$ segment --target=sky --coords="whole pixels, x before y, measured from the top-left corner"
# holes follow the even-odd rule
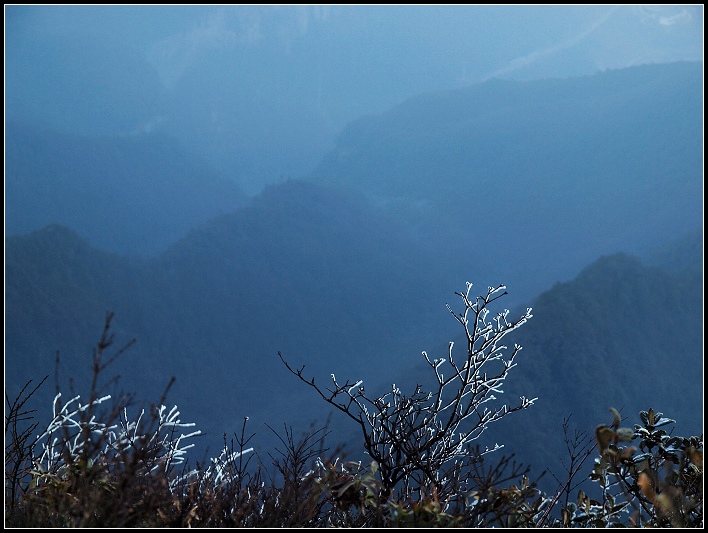
[[[457,88],[494,78],[527,79],[576,76],[640,64],[703,59],[703,5],[659,6],[590,5],[586,6],[364,6],[312,5],[286,6],[257,5],[205,6],[36,6],[5,5],[5,119],[83,135],[118,135],[160,132],[171,135],[202,154],[219,171],[237,180],[248,194],[257,194],[265,184],[307,173],[334,144],[345,124],[367,114],[381,113],[400,102],[423,93]]]

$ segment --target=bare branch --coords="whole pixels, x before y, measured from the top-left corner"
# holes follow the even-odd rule
[[[448,310],[463,327],[467,340],[467,352],[461,361],[455,359],[451,341],[447,358],[431,359],[426,352],[421,352],[435,376],[435,386],[428,393],[418,384],[411,395],[405,394],[394,384],[389,392],[374,398],[367,397],[361,380],[339,384],[332,373],[333,388],[321,388],[314,379],[303,376],[304,367],[296,370],[278,353],[288,370],[317,392],[323,400],[345,414],[359,425],[364,437],[365,450],[378,464],[382,484],[390,493],[401,481],[405,487],[428,485],[441,494],[443,474],[462,459],[488,452],[473,452],[471,444],[480,437],[491,424],[514,412],[528,408],[536,400],[522,397],[517,405],[498,404],[497,396],[503,393],[502,387],[511,369],[516,366],[515,358],[522,348],[516,344],[510,352],[501,340],[532,317],[530,308],[516,320],[509,320],[507,310],[490,315],[490,305],[507,294],[505,286],[489,287],[485,296],[470,297],[472,283],[467,283],[466,291],[458,293],[464,307],[462,312],[456,312],[447,304]],[[443,372],[446,365],[452,370]]]

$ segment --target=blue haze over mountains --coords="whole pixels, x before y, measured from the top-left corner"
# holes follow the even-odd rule
[[[144,400],[156,401],[172,374],[178,379],[168,399],[209,435],[202,442],[213,450],[248,416],[262,446],[273,440],[265,425],[293,424],[299,431],[328,415],[326,407],[281,366],[277,352],[318,378],[365,379],[368,391],[427,379],[420,351],[442,356],[461,331],[445,307],[469,279],[480,291],[503,282],[508,286],[507,308],[534,307],[534,317],[517,335],[523,348],[506,393],[539,396],[539,404],[490,435],[513,451],[525,451],[537,470],[545,467],[562,452],[561,418],[570,414],[582,429],[594,429],[612,405],[634,420],[637,410],[653,407],[676,419],[687,432],[702,433],[702,364],[703,64],[702,51],[690,46],[696,7],[644,12],[643,26],[629,24],[632,12],[617,8],[577,10],[467,9],[446,20],[445,10],[410,8],[408,22],[385,36],[400,8],[263,9],[257,6],[219,10],[145,8],[137,20],[128,7],[113,7],[109,23],[100,8],[15,7],[6,10],[6,387],[11,397],[27,379],[53,375],[56,350],[60,352],[60,381],[88,384],[89,357],[107,310],[115,310],[115,340],[139,339],[111,370],[122,375],[121,385]],[[526,54],[510,45],[496,63],[459,37],[495,13],[508,16],[508,27],[495,38],[509,43],[517,20],[539,21],[566,13],[566,31],[528,32]],[[587,43],[621,21],[651,60],[628,59],[633,45],[618,46],[619,53],[595,55]],[[450,22],[445,38],[422,37],[432,20]],[[348,425],[334,418],[335,435],[350,441]],[[657,43],[672,44],[681,57],[660,56]],[[392,62],[412,36],[414,55]],[[653,23],[664,32],[660,40],[640,33]],[[41,397],[48,412],[54,387],[48,385]],[[364,28],[371,34],[368,44],[354,39]]]
[[[407,99],[427,92],[460,88],[494,78],[523,80],[577,76],[634,65],[703,59],[703,6],[167,6],[6,6],[6,117],[19,120],[62,132],[96,136],[158,131],[168,134],[206,158],[218,171],[237,180],[250,195],[283,176],[299,177],[316,165],[344,126],[364,115],[381,113]]]

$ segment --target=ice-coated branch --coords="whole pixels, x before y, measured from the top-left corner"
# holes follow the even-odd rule
[[[531,307],[516,320],[510,320],[508,310],[490,314],[489,305],[507,294],[505,286],[488,287],[486,295],[471,297],[472,283],[467,283],[465,292],[456,293],[464,304],[462,312],[455,312],[449,304],[446,308],[463,327],[467,340],[467,352],[462,359],[453,356],[453,343],[449,342],[448,357],[431,359],[426,351],[421,353],[435,376],[434,387],[426,393],[419,384],[411,395],[404,394],[394,384],[389,392],[374,398],[367,397],[360,381],[340,385],[332,373],[333,389],[321,388],[313,378],[304,378],[303,367],[295,371],[278,352],[279,356],[290,372],[316,391],[326,402],[340,410],[359,425],[363,433],[365,449],[378,464],[383,485],[392,490],[399,482],[409,483],[412,478],[435,483],[443,477],[441,473],[450,462],[456,465],[470,453],[470,445],[493,423],[513,412],[528,408],[536,400],[523,397],[518,405],[498,404],[497,396],[503,393],[503,384],[512,368],[516,367],[515,359],[522,347],[515,344],[510,353],[502,339],[532,318]],[[451,372],[442,372],[447,364]]]
[[[184,433],[180,430],[194,427],[195,423],[183,423],[179,417],[180,413],[176,406],[170,409],[163,405],[155,409],[153,421],[145,421],[145,410],[141,410],[135,420],[129,420],[126,407],[122,407],[118,423],[106,424],[93,413],[87,421],[84,415],[93,408],[109,400],[110,396],[100,397],[84,405],[78,395],[62,405],[60,393],[53,400],[53,416],[44,431],[40,433],[35,441],[41,452],[32,459],[36,487],[40,486],[44,479],[63,475],[69,466],[82,464],[81,459],[87,453],[88,464],[113,464],[118,457],[125,463],[132,453],[145,458],[139,462],[145,474],[160,471],[168,473],[176,466],[185,463],[188,450],[195,445],[186,441],[201,434],[199,430]],[[235,479],[229,468],[232,462],[242,455],[252,452],[253,447],[237,452],[230,452],[225,448],[218,457],[213,459],[207,473],[216,485]],[[169,486],[173,491],[198,473],[195,471],[169,479]]]

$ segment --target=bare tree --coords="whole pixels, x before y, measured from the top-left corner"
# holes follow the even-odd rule
[[[481,449],[473,444],[491,424],[514,412],[530,407],[535,400],[522,397],[515,406],[495,402],[521,348],[516,343],[510,352],[501,342],[506,335],[519,327],[532,317],[530,308],[515,321],[508,320],[508,309],[490,316],[489,306],[507,293],[504,286],[489,287],[485,296],[470,297],[472,283],[467,283],[466,292],[457,294],[465,307],[461,313],[448,309],[464,329],[467,340],[467,351],[462,361],[455,361],[451,341],[447,359],[430,359],[425,351],[423,355],[434,373],[435,383],[427,392],[418,384],[412,394],[406,395],[394,384],[390,392],[374,398],[367,396],[362,381],[340,383],[332,373],[332,386],[322,386],[303,375],[304,366],[299,369],[292,368],[279,351],[280,358],[290,371],[313,389],[328,403],[344,413],[358,424],[364,437],[364,448],[373,460],[385,491],[390,495],[397,486],[408,496],[414,489],[438,496],[460,494],[459,489],[464,487],[464,471],[480,460],[481,456],[500,447]]]

